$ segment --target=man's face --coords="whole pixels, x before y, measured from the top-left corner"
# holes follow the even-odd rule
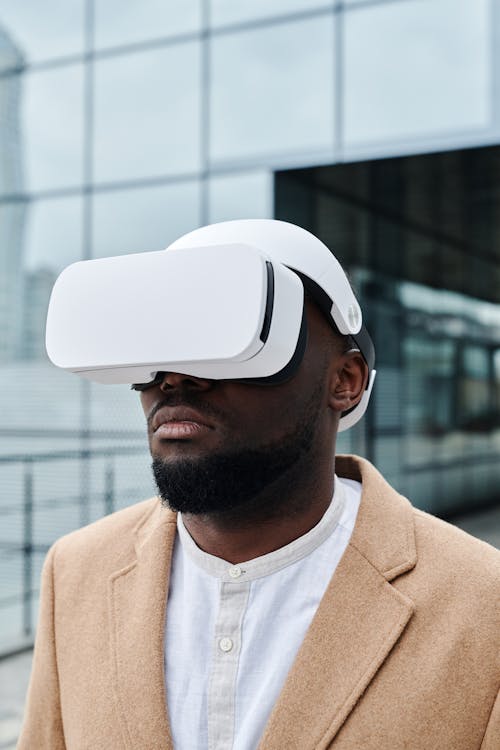
[[[149,441],[155,476],[162,499],[175,510],[191,513],[222,513],[246,504],[312,452],[327,438],[331,444],[337,417],[331,407],[331,375],[337,359],[339,364],[342,356],[341,345],[315,305],[308,302],[306,306],[308,325],[308,342],[303,360],[295,376],[284,384],[266,386],[228,381],[207,380],[180,374],[166,374],[164,380],[141,393],[141,401],[147,419]]]

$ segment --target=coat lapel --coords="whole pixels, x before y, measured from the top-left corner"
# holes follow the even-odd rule
[[[127,565],[112,575],[109,580],[109,616],[112,656],[114,693],[125,746],[131,750],[146,748],[153,750],[171,750],[173,746],[167,716],[163,660],[164,646],[165,607],[168,589],[170,565],[176,527],[175,515],[164,509],[158,501],[149,517],[134,529],[135,545],[134,559]]]
[[[337,568],[288,676],[259,745],[259,750],[320,750],[328,747],[403,632],[413,613],[413,603],[389,582],[398,575],[414,567],[416,560],[412,512],[410,504],[390,487],[369,463],[359,460],[338,457],[336,466],[338,475],[359,480],[363,483],[362,501],[351,541]]]

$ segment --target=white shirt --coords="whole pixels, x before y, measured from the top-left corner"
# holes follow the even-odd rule
[[[175,750],[255,750],[290,669],[327,586],[349,542],[360,503],[361,485],[356,481],[335,477],[334,497],[322,520],[310,531],[279,550],[235,566],[200,550],[185,528],[180,513],[174,548],[168,597],[165,642],[165,674],[168,712]]]

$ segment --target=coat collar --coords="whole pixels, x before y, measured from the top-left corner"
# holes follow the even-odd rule
[[[308,750],[327,748],[403,632],[413,613],[413,603],[390,583],[399,575],[412,569],[417,562],[411,504],[391,488],[369,462],[352,456],[337,456],[336,471],[339,476],[361,481],[363,487],[360,507],[352,537],[317,611],[271,715],[258,750],[281,750],[286,747]],[[162,507],[156,499],[134,530],[134,552],[128,565],[115,572],[109,579],[109,617],[113,670],[114,694],[125,746],[131,750],[140,747],[168,750],[173,748],[167,716],[163,658],[166,599],[168,588],[171,557],[176,530],[176,516]]]
[[[362,495],[360,508],[350,543],[354,547],[389,581],[416,566],[417,559],[412,506],[408,500],[397,493],[385,480],[372,464],[366,460],[355,456],[336,456],[336,469],[339,476],[362,482]]]

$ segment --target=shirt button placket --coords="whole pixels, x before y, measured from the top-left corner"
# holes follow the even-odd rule
[[[242,623],[248,600],[250,583],[240,580],[244,572],[238,565],[226,568],[225,580],[221,581],[219,607],[215,628],[214,649],[209,683],[208,700],[208,750],[231,750],[234,738],[235,714],[235,692],[241,641]]]

